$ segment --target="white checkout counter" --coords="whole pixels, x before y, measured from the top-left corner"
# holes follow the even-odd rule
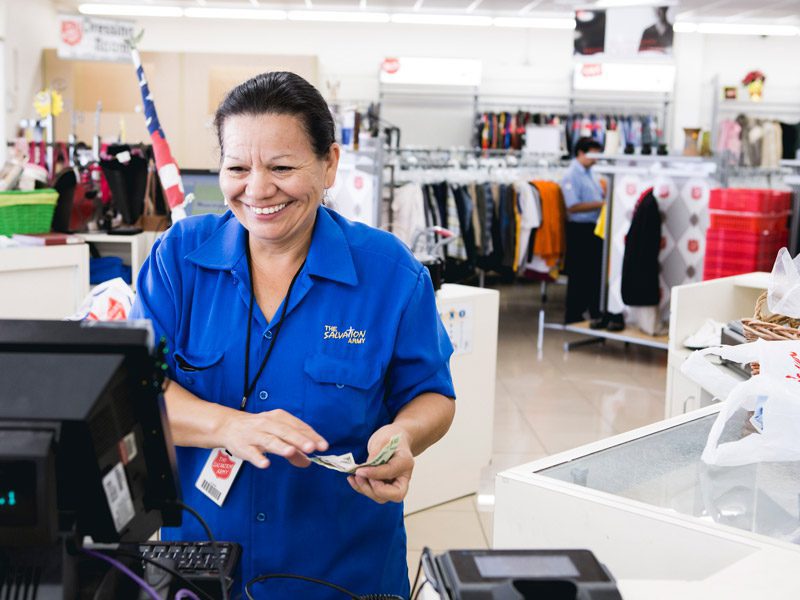
[[[717,404],[681,416],[501,472],[497,477],[493,548],[588,548],[610,569],[625,600],[737,598],[798,598],[800,589],[800,463],[766,463],[730,468],[709,467],[699,460],[707,435],[719,409]]]
[[[478,492],[481,471],[491,461],[499,307],[499,291],[445,283],[437,294],[437,306],[455,349],[450,364],[456,395],[456,412],[454,421],[446,436],[417,458],[408,494],[404,502],[404,513],[408,514]]]

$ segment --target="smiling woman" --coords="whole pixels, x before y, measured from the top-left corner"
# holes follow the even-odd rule
[[[348,220],[321,205],[325,189],[334,184],[339,157],[331,114],[319,91],[295,74],[264,73],[233,89],[219,107],[215,119],[221,152],[220,186],[231,211],[225,214],[190,217],[173,226],[155,245],[139,279],[133,318],[148,318],[175,353],[167,357],[172,383],[165,394],[185,501],[198,509],[218,538],[241,543],[245,552],[238,586],[262,573],[295,573],[334,582],[362,595],[381,593],[409,597],[402,502],[408,489],[415,457],[445,434],[454,416],[454,393],[448,365],[452,347],[439,318],[429,274],[395,236]],[[399,445],[386,465],[361,468],[350,477],[310,464],[310,453],[352,454],[359,464],[375,458],[387,443],[399,435]],[[271,581],[264,593],[271,598],[328,598],[296,581]],[[235,482],[218,480],[212,462],[221,452],[240,465]],[[161,533],[165,539],[200,539],[203,534],[193,522]]]

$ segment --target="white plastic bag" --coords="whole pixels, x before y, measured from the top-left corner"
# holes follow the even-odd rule
[[[800,319],[800,255],[793,260],[786,248],[780,248],[769,281],[767,304],[771,313]]]
[[[66,319],[74,321],[87,320],[109,321],[114,320],[127,320],[130,314],[135,297],[134,292],[122,278],[114,278],[95,287],[85,299],[77,312]]]
[[[681,367],[682,372],[716,396],[725,399],[710,433],[702,457],[704,463],[720,466],[735,466],[761,462],[800,461],[800,341],[758,341],[737,346],[723,346],[706,349],[693,353]],[[711,354],[739,363],[759,361],[761,374],[743,382],[713,365],[705,358]],[[729,439],[733,433],[732,441],[724,441],[723,434]]]
[[[779,462],[800,461],[800,382],[785,383],[761,374],[739,384],[725,401],[711,430],[701,458],[707,464],[719,466],[737,466],[760,462]],[[760,433],[754,429],[749,433],[741,431],[739,440],[720,443],[726,425],[740,423],[743,417],[735,418],[738,411],[754,412],[758,408],[763,409],[760,418],[763,428]]]

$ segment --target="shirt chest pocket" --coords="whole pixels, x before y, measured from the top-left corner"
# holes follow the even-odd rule
[[[223,367],[224,351],[211,352],[199,354],[193,354],[179,348],[173,355],[176,367],[175,372],[177,383],[202,399],[213,402],[222,403],[227,395],[222,388],[224,378],[222,374]]]
[[[376,361],[364,359],[346,359],[323,354],[315,354],[306,358],[304,365],[307,381],[303,412],[305,420],[332,444],[365,444],[374,427],[381,407],[383,390],[381,365]]]

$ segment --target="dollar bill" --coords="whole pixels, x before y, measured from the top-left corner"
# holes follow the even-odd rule
[[[326,468],[345,473],[352,474],[358,469],[364,467],[380,466],[387,463],[393,456],[399,445],[400,439],[400,435],[395,435],[390,440],[373,459],[361,464],[357,464],[352,453],[348,453],[341,455],[321,455],[309,456],[309,460],[314,463]]]

